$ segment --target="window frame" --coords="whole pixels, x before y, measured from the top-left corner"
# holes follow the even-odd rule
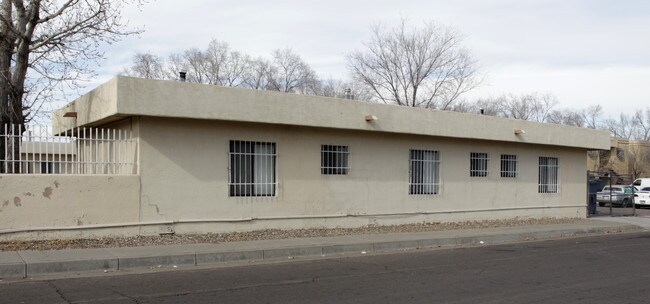
[[[503,178],[518,178],[518,173],[517,169],[518,165],[518,156],[515,154],[501,154],[500,171],[500,176]]]
[[[229,197],[274,197],[277,193],[277,146],[275,142],[250,141],[242,140],[229,140],[228,175],[228,181]]]
[[[321,175],[348,175],[350,170],[350,166],[349,161],[350,150],[348,145],[321,145]]]
[[[489,177],[489,154],[485,152],[470,152],[470,177]]]
[[[538,164],[538,193],[546,194],[550,194],[559,193],[559,158],[553,157],[540,156]]]
[[[440,152],[436,150],[409,149],[409,195],[436,195],[440,193]]]

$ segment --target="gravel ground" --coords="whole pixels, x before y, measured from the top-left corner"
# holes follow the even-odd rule
[[[544,218],[540,219],[518,219],[474,221],[443,223],[435,222],[427,222],[412,224],[379,226],[381,225],[372,225],[355,228],[320,228],[285,230],[273,229],[244,232],[173,235],[125,237],[86,239],[60,240],[26,241],[8,241],[0,242],[0,251],[33,250],[49,250],[95,248],[124,247],[181,244],[208,243],[216,243],[261,240],[311,237],[325,237],[330,236],[416,232],[453,230],[483,228],[508,227],[534,225],[576,223],[584,222],[581,218]]]

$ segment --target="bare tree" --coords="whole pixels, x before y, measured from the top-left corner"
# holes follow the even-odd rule
[[[479,83],[474,62],[469,55],[467,50],[461,47],[461,36],[453,29],[433,23],[427,23],[421,28],[409,28],[406,20],[402,20],[401,24],[395,28],[387,30],[379,25],[372,27],[372,39],[365,44],[365,51],[355,51],[348,55],[348,66],[355,80],[365,85],[373,94],[374,100],[406,106],[449,109],[455,100],[464,93],[476,87]]]
[[[236,87],[244,86],[244,81],[246,73],[251,62],[250,56],[242,53],[238,51],[231,51],[228,55],[228,59],[226,63],[226,68],[221,79],[221,84],[225,86]]]
[[[244,80],[244,75],[251,61],[249,56],[236,51],[231,50],[229,44],[215,39],[212,39],[208,47],[204,53],[203,58],[207,61],[204,66],[205,70],[206,82],[209,84],[215,84],[225,86],[236,87],[241,85]]]
[[[547,122],[557,124],[564,124],[564,123],[567,119],[568,112],[567,114],[566,111],[562,110],[552,110],[549,114],[547,120]]]
[[[104,54],[97,48],[100,44],[114,42],[125,36],[139,33],[128,29],[120,14],[121,8],[130,3],[140,4],[140,0],[100,0],[84,1],[78,0],[56,1],[32,0],[0,0],[0,108],[0,134],[6,133],[5,124],[19,125],[19,130],[24,130],[24,126],[29,120],[36,105],[51,97],[51,93],[64,84],[75,86],[77,80],[93,73],[88,64],[100,58]],[[0,150],[0,160],[15,157]],[[2,167],[3,172],[9,170]]]
[[[339,79],[327,78],[329,79],[318,81],[314,87],[314,95],[321,96],[331,97],[344,98],[345,96],[346,89],[349,89],[349,84]]]
[[[243,82],[244,86],[249,88],[263,90],[269,87],[268,77],[270,67],[270,63],[265,58],[259,58],[251,61],[245,70],[243,76]]]
[[[628,153],[628,170],[633,176],[633,180],[643,175],[647,175],[650,171],[650,143],[647,141],[642,141],[637,144],[629,146],[627,153]]]
[[[187,67],[187,80],[191,82],[202,83],[209,83],[209,79],[208,72],[209,74],[208,61],[206,60],[206,56],[203,52],[196,48],[192,48],[187,50],[181,55],[183,60],[183,65]]]
[[[472,113],[493,116],[499,116],[502,111],[502,104],[500,99],[489,97],[485,98],[481,98],[474,101],[461,101],[457,102],[452,106],[450,110],[458,112]]]
[[[205,52],[195,48],[191,48],[181,53],[174,53],[169,56],[164,68],[163,76],[154,78],[163,78],[176,79],[179,72],[183,71],[187,73],[187,81],[208,84],[234,87],[245,86],[246,77],[249,67],[252,63],[249,56],[237,51],[231,50],[229,44],[212,38]]]
[[[363,86],[360,85],[353,82],[345,81],[338,79],[330,78],[322,81],[318,81],[314,87],[313,92],[314,95],[332,97],[349,99],[354,100],[361,100],[365,101],[371,98],[369,92],[365,91]]]
[[[636,110],[632,119],[632,124],[634,128],[634,137],[639,140],[646,141],[650,141],[650,108],[646,108],[644,111],[640,109]]]
[[[557,99],[552,94],[546,94],[530,93],[532,94],[514,95],[504,95],[499,98],[500,102],[501,116],[509,118],[535,121],[540,122],[545,122],[547,121],[552,110],[558,103]]]
[[[501,116],[509,118],[525,120],[532,120],[535,114],[535,106],[533,103],[534,99],[532,95],[525,95],[519,96],[512,94],[504,95],[499,98],[501,105]]]
[[[208,47],[201,57],[206,62],[202,65],[206,76],[205,82],[208,84],[222,85],[223,75],[230,50],[228,43],[212,39],[209,44]]]
[[[475,102],[473,112],[477,113],[481,113],[484,115],[497,116],[502,110],[503,105],[496,100],[489,98],[480,99]]]
[[[534,101],[535,107],[535,113],[534,120],[540,122],[547,122],[550,113],[559,103],[555,95],[548,93],[544,94],[533,94],[535,102]]]
[[[584,116],[582,116],[582,112],[576,111],[569,109],[562,109],[560,110],[553,110],[549,113],[547,117],[546,122],[565,125],[581,127],[585,126]]]
[[[178,79],[179,75],[179,72],[187,72],[189,69],[189,65],[181,53],[174,53],[169,55],[164,66],[165,70],[164,76],[165,75],[167,79]]]
[[[466,113],[480,113],[480,109],[478,110],[475,109],[475,104],[466,100],[457,100],[448,110],[450,111]]]
[[[304,93],[313,92],[313,88],[318,83],[318,79],[312,68],[290,49],[278,49],[273,51],[271,64],[267,70],[267,76],[269,84],[269,89],[284,92],[289,92]]]
[[[620,138],[631,139],[633,135],[634,131],[632,121],[630,117],[626,113],[621,113],[618,119],[608,118],[610,119],[605,120],[604,124],[607,130],[611,132],[612,136]]]
[[[130,67],[125,68],[124,74],[129,76],[140,77],[150,79],[165,79],[165,73],[164,62],[162,58],[153,54],[149,53],[135,53],[133,63]]]
[[[602,111],[602,106],[598,105],[592,105],[581,111],[581,115],[586,127],[588,128],[597,129],[601,127]]]

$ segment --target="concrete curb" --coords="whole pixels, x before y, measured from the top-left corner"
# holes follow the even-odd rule
[[[489,245],[539,240],[544,240],[612,233],[643,231],[641,226],[619,224],[602,227],[587,227],[564,229],[558,229],[554,227],[525,231],[490,231],[480,230],[447,232],[380,235],[370,235],[326,238],[259,241],[264,245],[254,244],[248,246],[234,243],[171,246],[95,249],[77,249],[73,250],[0,252],[0,279],[16,279],[49,275],[79,273],[100,273],[131,269],[146,269],[220,265],[230,262],[255,261],[274,261],[292,259],[298,257],[329,257],[345,255],[385,253],[432,248],[449,248],[466,246]]]

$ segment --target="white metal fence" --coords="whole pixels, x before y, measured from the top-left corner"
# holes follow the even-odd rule
[[[55,136],[45,127],[32,127],[24,130],[18,125],[4,125],[0,132],[0,173],[9,174],[106,174],[125,175],[138,174],[137,147],[137,142],[133,137],[131,131],[125,130],[94,128],[75,128]]]

